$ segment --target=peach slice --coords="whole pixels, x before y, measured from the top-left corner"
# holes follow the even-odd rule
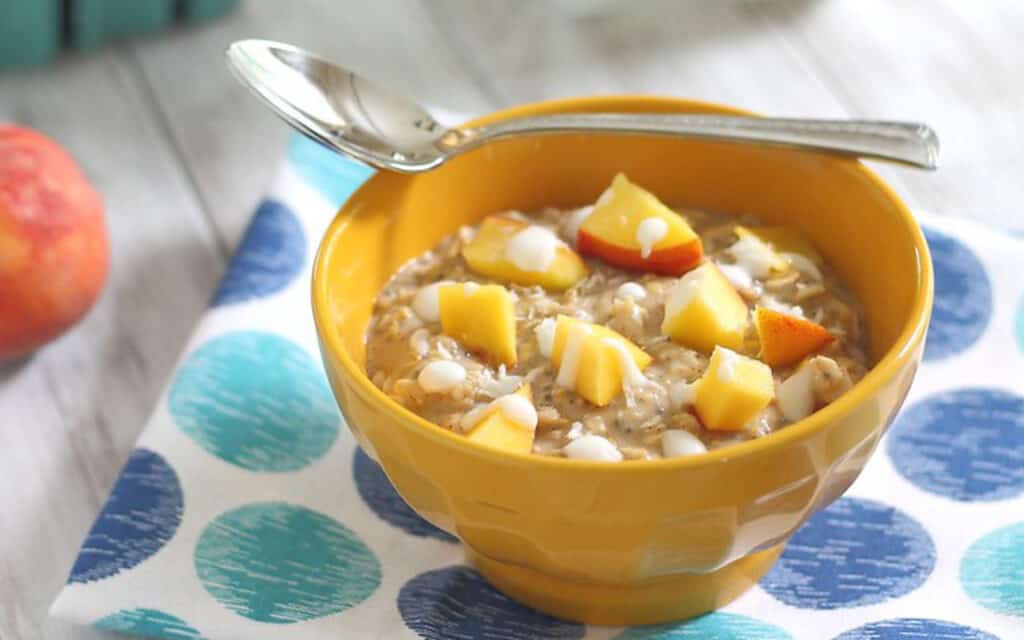
[[[537,421],[537,415],[533,405],[530,384],[525,384],[515,393],[498,398],[485,408],[481,419],[472,426],[466,437],[470,440],[505,452],[526,454],[532,451]]]
[[[571,388],[594,405],[605,406],[627,385],[643,385],[646,379],[641,372],[651,363],[651,357],[629,340],[611,329],[566,316],[561,315],[557,318],[551,356],[553,365],[557,372],[557,382],[559,386]]]
[[[799,254],[808,258],[819,265],[824,264],[824,260],[813,244],[804,233],[794,228],[782,226],[772,226],[754,227],[736,226],[734,230],[738,237],[752,236],[757,238],[779,253]]]
[[[824,260],[811,242],[801,231],[788,227],[752,227],[736,226],[734,230],[740,240],[733,247],[743,249],[746,244],[747,259],[756,258],[752,253],[757,253],[757,246],[761,247],[762,261],[767,259],[770,272],[782,273],[792,268],[816,281],[824,279],[820,268],[824,265]],[[771,274],[764,272],[764,277]],[[734,248],[733,253],[738,254]]]
[[[538,285],[551,290],[565,290],[587,275],[587,268],[580,256],[563,242],[552,232],[542,227],[506,217],[488,216],[482,223],[475,237],[462,248],[462,255],[472,271],[481,275],[507,282],[524,285]]]
[[[516,349],[516,328],[513,298],[507,289],[500,285],[479,285],[475,283],[449,283],[437,287],[439,313],[443,333],[459,341],[467,350],[483,353],[491,363],[514,366],[517,360]]]
[[[696,384],[696,397],[694,406],[698,417],[705,428],[718,431],[739,431],[771,402],[774,396],[774,383],[770,367],[759,361],[742,355],[723,347],[715,347],[707,368]]]
[[[680,275],[696,266],[701,260],[703,251],[700,239],[684,218],[664,205],[651,193],[632,183],[622,174],[618,174],[594,206],[593,210],[580,226],[577,239],[577,248],[581,254],[595,256],[615,266],[670,275]]]
[[[664,320],[661,329],[662,333],[682,345],[704,352],[711,352],[717,344],[736,350],[741,346],[748,321],[748,309],[742,298],[716,266],[709,262],[689,272],[673,285],[666,299]]]
[[[833,341],[834,337],[822,326],[810,320],[763,307],[757,307],[754,314],[754,320],[761,346],[759,358],[767,364],[773,366],[786,366],[799,361],[808,355],[819,350]]]

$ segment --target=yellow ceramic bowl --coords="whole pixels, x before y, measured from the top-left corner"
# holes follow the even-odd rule
[[[496,143],[456,159],[434,171],[416,176],[377,173],[346,202],[323,238],[313,276],[313,307],[327,373],[348,425],[369,455],[378,460],[402,497],[424,518],[461,538],[470,560],[494,585],[516,599],[557,616],[600,624],[650,623],[693,616],[723,605],[751,586],[770,568],[788,538],[810,515],[838,497],[857,477],[907,393],[920,359],[932,300],[932,269],[923,234],[902,201],[876,175],[857,162],[807,152],[706,141],[636,136],[573,134],[515,139]],[[593,201],[620,170],[667,202],[722,212],[751,212],[767,222],[793,225],[807,232],[865,306],[874,369],[845,396],[812,416],[766,437],[692,458],[613,464],[503,453],[474,444],[409,412],[377,389],[364,373],[364,335],[376,293],[404,262],[427,250],[456,229],[497,210],[579,206]],[[576,98],[523,106],[487,116],[477,123],[542,113],[600,111],[740,113],[732,108],[683,100],[643,97]]]

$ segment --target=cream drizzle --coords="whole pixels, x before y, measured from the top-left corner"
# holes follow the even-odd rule
[[[575,387],[584,342],[591,332],[589,328],[581,326],[576,326],[570,331],[563,349],[561,361],[556,381],[557,386],[571,389]]]
[[[517,425],[530,430],[535,430],[538,422],[538,417],[534,405],[525,397],[516,393],[512,393],[502,396],[487,404],[478,405],[465,414],[460,421],[460,426],[463,431],[470,431],[491,414],[496,411],[500,412],[507,420]]]
[[[544,272],[548,270],[555,259],[556,250],[563,244],[550,230],[536,225],[531,225],[509,238],[505,248],[505,257],[520,270],[528,272]]]
[[[636,241],[641,245],[641,257],[645,259],[649,258],[653,250],[653,247],[667,235],[668,230],[668,226],[664,219],[656,217],[649,217],[644,219],[638,224],[635,234]]]

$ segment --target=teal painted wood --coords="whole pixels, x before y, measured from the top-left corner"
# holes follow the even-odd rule
[[[229,12],[238,4],[238,0],[187,0],[184,5],[183,17],[187,20],[192,21],[200,21],[213,19],[221,17]]]
[[[76,48],[85,49],[97,46],[110,39],[120,36],[162,30],[173,21],[173,3],[169,0],[75,0],[71,3],[71,42]]]
[[[1,0],[0,5],[0,67],[11,67],[44,63],[55,55],[60,45],[60,25],[58,0]]]

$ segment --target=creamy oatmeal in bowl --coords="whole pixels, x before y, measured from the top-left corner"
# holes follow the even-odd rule
[[[504,211],[461,229],[400,268],[378,295],[366,336],[366,370],[373,383],[397,402],[430,421],[474,441],[506,451],[614,462],[692,455],[767,435],[829,404],[865,375],[869,365],[863,315],[857,302],[809,240],[792,227],[762,225],[756,218],[667,206],[621,173],[594,204],[574,210]]]
[[[795,529],[847,489],[869,460],[912,383],[922,353],[934,287],[927,245],[909,210],[880,178],[857,162],[784,149],[655,136],[570,134],[509,139],[462,156],[434,171],[415,175],[375,174],[348,199],[324,234],[313,268],[312,302],[325,370],[349,429],[368,456],[378,461],[399,495],[422,517],[461,539],[469,561],[492,585],[516,600],[557,617],[607,625],[649,624],[699,615],[735,599],[766,573]],[[585,112],[739,113],[727,107],[673,99],[628,96],[574,99],[526,106],[489,115],[468,127],[526,115]],[[617,171],[628,175],[602,200]]]

